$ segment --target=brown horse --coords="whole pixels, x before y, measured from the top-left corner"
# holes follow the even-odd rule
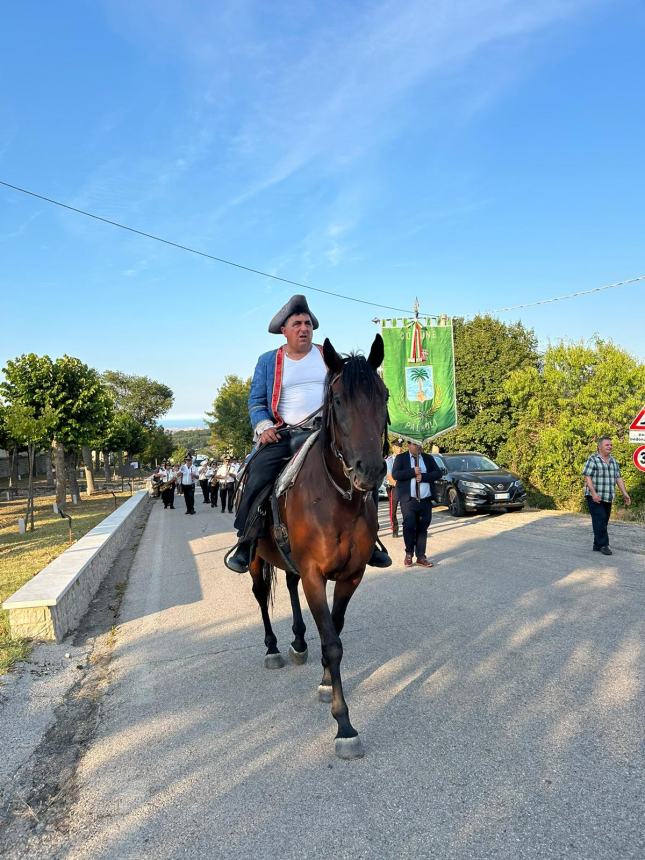
[[[331,702],[331,711],[339,726],[334,749],[341,758],[353,758],[363,755],[362,744],[351,722],[342,687],[340,668],[343,651],[340,637],[348,604],[360,582],[374,547],[378,529],[378,519],[372,490],[380,485],[385,473],[384,457],[387,445],[387,390],[376,372],[384,358],[383,339],[377,334],[368,358],[354,354],[344,358],[337,353],[328,339],[324,341],[323,355],[328,370],[320,435],[310,449],[294,485],[280,500],[280,516],[288,531],[292,558],[298,574],[287,572],[287,584],[292,604],[294,637],[289,654],[296,664],[307,660],[305,629],[298,594],[299,579],[321,639],[323,675],[319,690],[320,701]],[[269,620],[268,605],[275,568],[287,568],[273,538],[260,539],[250,568],[254,594],[260,606],[265,629],[266,667],[273,668],[285,665]],[[332,610],[327,603],[326,586],[328,580],[335,581]]]

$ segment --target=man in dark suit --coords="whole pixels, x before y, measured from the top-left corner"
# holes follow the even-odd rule
[[[403,520],[403,535],[405,546],[404,566],[412,566],[415,553],[417,564],[426,567],[434,566],[426,555],[427,533],[432,515],[432,483],[440,478],[442,473],[433,457],[423,452],[419,444],[408,441],[408,451],[397,455],[392,466],[392,476],[396,480]]]

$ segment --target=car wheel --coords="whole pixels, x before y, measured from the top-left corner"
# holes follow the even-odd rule
[[[454,487],[450,487],[447,494],[448,500],[448,509],[450,514],[455,517],[459,517],[464,515],[464,506],[463,501],[458,491]]]

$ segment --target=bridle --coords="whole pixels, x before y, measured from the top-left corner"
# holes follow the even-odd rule
[[[332,487],[340,494],[342,498],[348,501],[352,500],[355,488],[353,478],[353,467],[348,465],[341,450],[337,445],[336,436],[336,418],[334,408],[334,398],[333,385],[343,375],[341,370],[331,378],[328,387],[328,400],[326,412],[326,425],[329,435],[331,453],[339,460],[343,472],[349,483],[349,489],[343,489],[336,481],[329,470],[325,456],[324,447],[322,451],[322,458],[325,474]],[[364,502],[372,490],[356,490],[362,494]],[[389,421],[389,417],[386,412],[385,437],[387,441],[387,425]]]

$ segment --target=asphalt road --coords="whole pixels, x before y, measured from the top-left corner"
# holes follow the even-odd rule
[[[198,516],[184,516],[180,499],[175,512],[154,506],[131,569],[95,731],[78,769],[64,828],[31,845],[29,856],[76,858],[204,857],[223,858],[643,858],[645,851],[643,764],[644,693],[642,644],[645,573],[645,529],[611,524],[615,554],[609,559],[591,551],[591,529],[586,519],[549,513],[520,513],[457,520],[435,513],[429,548],[435,568],[403,570],[403,544],[383,534],[396,562],[388,571],[369,570],[347,611],[342,674],[350,712],[367,751],[364,759],[346,762],[334,757],[335,722],[316,694],[320,673],[318,635],[307,611],[310,663],[271,671],[263,667],[263,630],[248,575],[237,576],[224,569],[222,558],[232,541],[231,518],[198,502]],[[284,656],[291,638],[288,594],[281,574],[272,613]]]

